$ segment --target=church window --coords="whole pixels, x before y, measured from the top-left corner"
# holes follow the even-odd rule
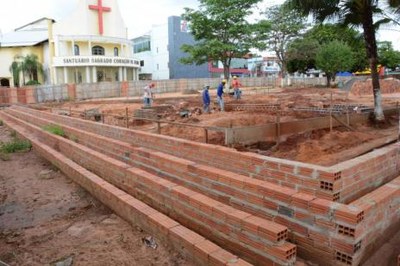
[[[74,55],[76,56],[80,55],[80,51],[79,46],[75,44],[74,47]]]
[[[105,55],[105,51],[103,47],[99,46],[94,46],[92,49],[92,55]]]
[[[114,56],[118,57],[117,56],[119,55],[119,51],[117,47],[114,47]]]

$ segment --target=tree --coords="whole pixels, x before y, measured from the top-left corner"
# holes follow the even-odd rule
[[[323,20],[337,18],[341,24],[346,25],[361,26],[363,30],[363,35],[366,47],[365,46],[371,70],[372,83],[374,98],[374,113],[376,122],[381,122],[385,119],[382,107],[381,98],[382,98],[380,89],[379,78],[377,70],[378,57],[376,39],[376,31],[382,23],[389,23],[390,19],[385,18],[374,22],[374,14],[382,14],[382,10],[379,5],[379,2],[385,2],[391,5],[392,9],[400,6],[400,1],[396,0],[339,0],[287,0],[286,4],[293,9],[301,12],[305,15],[313,14],[315,19],[322,22]]]
[[[21,69],[23,73],[28,75],[30,81],[38,81],[38,73],[43,73],[43,68],[41,63],[39,62],[38,57],[38,56],[34,54],[29,54],[31,55],[26,55],[23,59],[21,67]]]
[[[384,66],[390,68],[394,69],[395,68],[400,64],[400,51],[398,51],[394,50],[391,42],[380,42],[379,44],[378,42],[378,47],[379,63]]]
[[[351,68],[354,63],[353,53],[350,47],[346,44],[342,42],[336,40],[331,42],[330,42],[321,46],[316,56],[316,67],[324,71],[326,75],[327,81],[327,86],[330,87],[331,80],[335,80],[336,73],[340,71],[347,71]]]
[[[180,61],[185,64],[192,64],[194,63],[199,65],[213,60],[222,62],[224,69],[224,75],[225,79],[229,79],[230,71],[230,66],[232,58],[241,58],[248,54],[251,48],[255,47],[257,40],[255,32],[259,28],[254,24],[250,24],[246,19],[252,14],[251,9],[262,0],[237,0],[233,1],[221,0],[200,0],[199,10],[194,10],[189,8],[185,8],[185,12],[181,17],[190,24],[191,32],[196,42],[194,45],[183,44],[181,50],[188,54],[188,57],[182,58]]]
[[[315,63],[315,56],[319,48],[319,46],[330,42],[336,40],[343,42],[350,46],[354,55],[355,62],[351,71],[354,72],[359,70],[363,70],[368,67],[368,59],[365,50],[365,43],[362,35],[357,30],[340,25],[330,24],[317,24],[310,29],[300,38],[296,39],[289,44],[287,56],[288,60],[288,70],[292,73],[298,71],[304,73],[309,68],[316,68]]]
[[[287,54],[287,69],[289,73],[293,73],[297,71],[301,73],[305,73],[309,68],[315,68],[315,59],[318,51],[320,47],[320,45],[317,40],[310,38],[300,38],[295,40],[288,45]]]
[[[10,64],[9,70],[12,74],[14,82],[14,86],[19,87],[20,78],[22,73],[22,81],[23,85],[26,85],[25,80],[25,76],[28,75],[30,84],[38,84],[38,74],[43,73],[43,69],[42,65],[39,61],[37,55],[31,54],[24,56],[20,56],[18,55],[14,57],[14,61]]]
[[[304,17],[299,15],[299,13],[293,10],[288,9],[286,5],[278,5],[267,9],[264,14],[265,14],[267,19],[264,23],[270,25],[270,29],[266,36],[265,43],[265,47],[275,52],[279,62],[278,63],[281,69],[282,77],[286,77],[287,67],[287,63],[286,50],[288,45],[294,38],[298,38],[302,31],[306,28],[305,19]]]
[[[20,80],[21,66],[21,56],[18,56],[18,55],[14,57],[14,59],[9,68],[9,70],[11,73],[13,78],[13,82],[15,87],[19,87]]]

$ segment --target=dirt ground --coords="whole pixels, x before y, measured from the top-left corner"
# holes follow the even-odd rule
[[[227,112],[220,112],[215,101],[215,91],[211,91],[212,98],[211,113],[207,114],[202,113],[201,93],[190,95],[160,95],[154,101],[154,106],[171,106],[169,109],[158,114],[162,120],[184,124],[214,127],[241,127],[261,125],[276,122],[278,114],[281,122],[300,120],[328,115],[314,112],[295,111],[295,108],[328,108],[331,104],[348,105],[361,105],[373,108],[373,96],[360,96],[336,89],[296,88],[280,90],[244,90],[242,100],[236,101],[226,95],[225,100],[226,105],[233,104],[275,104],[281,107],[280,111],[275,110],[255,111],[237,111],[227,108]],[[335,128],[332,132],[328,130],[316,130],[300,134],[294,134],[282,140],[278,146],[269,140],[244,146],[239,144],[233,147],[241,151],[257,152],[264,155],[326,166],[330,166],[352,158],[351,150],[362,145],[366,145],[373,140],[397,134],[398,117],[387,117],[387,122],[384,127],[376,128],[368,123],[352,126],[354,130],[350,130],[344,127]],[[104,123],[126,127],[126,109],[130,116],[142,106],[140,99],[130,101],[124,100],[99,102],[67,103],[54,107],[53,112],[57,112],[57,107],[72,111],[72,115],[78,117],[80,112],[94,108],[105,114]],[[161,124],[161,134],[183,138],[195,141],[204,142],[205,137],[203,128],[165,124]],[[151,122],[135,121],[129,121],[129,127],[133,129],[157,132],[157,125]],[[210,144],[224,145],[224,132],[208,130],[208,140]],[[395,107],[400,99],[399,95],[391,94],[385,94],[382,101],[384,108]],[[181,110],[189,111],[188,117],[181,117]],[[353,156],[359,156],[358,152]]]
[[[54,264],[61,261],[67,266],[72,258],[73,265],[191,265],[181,255],[160,244],[155,250],[145,245],[142,240],[147,234],[123,221],[103,205],[37,155],[31,152],[12,154],[9,161],[0,161],[0,260],[11,265],[33,265]],[[267,143],[260,143],[247,147],[236,147],[240,149],[255,150],[265,155],[324,165],[330,165],[351,157],[352,150],[376,139],[395,134],[398,130],[397,117],[389,118],[384,128],[375,128],[368,124],[356,125],[354,132],[341,127],[332,132],[321,130],[291,136],[274,148]],[[162,119],[174,122],[207,126],[228,127],[260,125],[276,121],[276,111],[251,112],[245,111],[236,111],[218,112],[217,104],[213,101],[211,114],[202,114],[200,94],[187,97],[175,96],[158,97],[153,105],[171,105],[170,109],[160,114]],[[360,104],[373,106],[372,96],[355,96],[338,90],[316,89],[289,89],[270,91],[245,91],[241,103],[260,103],[277,104],[281,106],[281,121],[290,121],[321,116],[315,113],[293,112],[291,108],[298,107],[326,107],[332,104]],[[79,103],[68,102],[51,106],[56,113],[59,108],[73,111],[73,116],[82,118],[79,112],[95,108],[106,115],[105,123],[122,126],[127,126],[123,119],[127,108],[130,115],[141,106],[140,99],[128,100],[113,100]],[[380,248],[364,265],[371,266],[396,265],[394,258],[400,251],[400,231],[396,234]],[[203,129],[164,124],[160,133],[198,141],[204,141],[204,133]],[[138,123],[131,121],[129,127],[135,129],[156,132],[156,125],[150,122]],[[396,106],[400,95],[383,95],[383,107]],[[220,133],[210,132],[209,139],[211,143],[222,145],[224,136]],[[0,126],[0,141],[9,139],[10,132],[4,126]],[[180,117],[181,110],[189,110],[189,117]],[[228,96],[225,103],[236,103]],[[212,99],[215,99],[215,92],[211,91]],[[347,152],[345,159],[342,152]]]
[[[5,161],[0,160],[0,261],[12,265],[55,265],[59,262],[58,266],[77,265],[192,265],[178,253],[156,241],[159,246],[155,249],[147,246],[142,239],[150,236],[137,227],[132,226],[114,214],[106,207],[39,156],[33,151],[11,154],[9,160]],[[0,141],[9,141],[11,132],[4,126],[0,126]]]

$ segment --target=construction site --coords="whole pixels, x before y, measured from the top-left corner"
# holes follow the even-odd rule
[[[28,151],[14,154],[0,162],[0,261],[10,265],[319,265],[398,265],[400,261],[400,81],[394,78],[381,80],[382,104],[386,121],[378,126],[370,120],[375,108],[370,79],[350,80],[341,88],[330,89],[316,86],[296,85],[282,87],[267,83],[251,84],[245,80],[242,97],[238,101],[225,92],[225,111],[221,112],[217,106],[215,89],[218,79],[211,84],[211,113],[203,113],[201,93],[203,81],[183,89],[177,85],[173,91],[163,90],[161,84],[156,84],[156,95],[151,107],[143,107],[140,88],[134,96],[130,91],[129,84],[122,84],[118,93],[112,97],[83,95],[76,86],[67,86],[62,98],[46,98],[37,90],[30,88],[24,91],[0,90],[0,121],[0,144],[15,138],[29,141],[33,147]]]

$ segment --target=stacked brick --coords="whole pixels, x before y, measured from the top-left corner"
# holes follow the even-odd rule
[[[172,217],[183,224],[207,237],[253,262],[262,262],[266,265],[272,265],[276,263],[280,265],[290,265],[294,263],[296,255],[296,246],[285,241],[289,235],[286,227],[260,218],[235,209],[203,195],[161,178],[157,177],[139,169],[130,166],[63,138],[43,131],[37,127],[28,124],[24,125],[42,141],[51,146],[56,148],[69,157],[87,169],[101,176],[106,180]],[[22,121],[9,117],[5,120],[12,120],[16,123],[23,124]]]
[[[123,218],[133,224],[140,226],[160,239],[171,244],[183,252],[198,265],[218,265],[247,266],[251,265],[229,252],[213,243],[196,233],[181,225],[172,219],[138,200],[75,163],[55,150],[39,141],[28,131],[13,124],[13,128],[17,131],[19,135],[24,136],[30,140],[34,148],[38,153],[51,162],[71,178],[112,209]]]
[[[355,81],[353,85],[350,92],[355,95],[373,95],[372,83],[371,79],[367,79],[366,81]],[[380,80],[380,83],[381,93],[385,94],[398,93],[400,92],[400,80],[395,79],[391,78],[386,79]]]
[[[395,165],[397,159],[396,154],[398,150],[395,145],[380,150],[373,153],[333,167],[327,168],[276,159],[250,154],[240,154],[240,162],[237,161],[239,153],[225,148],[139,132],[92,123],[21,108],[11,108],[7,113],[40,126],[55,121],[63,126],[66,132],[78,138],[80,143],[129,165],[124,168],[134,166],[164,178],[178,185],[200,193],[254,216],[258,216],[289,228],[289,236],[296,245],[301,256],[325,264],[333,264],[338,261],[351,265],[356,265],[365,258],[373,244],[372,239],[378,235],[383,236],[400,221],[399,194],[398,178],[394,178],[394,174],[398,169]],[[335,202],[331,197],[335,191],[343,192],[344,185],[353,187],[354,183],[365,188],[343,198],[359,198],[348,205]],[[215,159],[214,151],[227,164],[238,170],[234,172],[218,169],[203,155],[207,151]],[[370,186],[364,182],[364,176],[381,182],[393,181],[369,193],[376,185]],[[164,152],[142,147],[132,146],[133,143],[138,145],[145,140],[150,141]],[[304,188],[311,186],[309,190],[301,190],[302,186],[291,187],[278,182],[292,177],[292,183],[301,182]],[[276,174],[262,178],[269,181],[252,179],[266,169],[275,170]],[[185,160],[173,155],[172,146],[176,150],[183,150],[184,154],[189,154]],[[119,179],[120,171],[115,171],[115,180]],[[246,170],[233,167],[236,162]],[[247,171],[254,171],[250,176],[243,174]],[[75,160],[84,160],[88,156],[84,156]],[[185,149],[192,149],[191,155]],[[373,179],[373,172],[379,174]],[[382,174],[387,177],[380,180]],[[369,172],[361,172],[365,168]],[[359,171],[358,177],[353,175]],[[388,159],[390,164],[384,164]]]
[[[375,151],[355,159],[329,167],[325,167],[263,156],[252,153],[242,153],[229,148],[204,144],[166,136],[155,135],[150,133],[126,129],[79,120],[63,116],[57,116],[43,112],[39,112],[26,108],[21,108],[26,112],[46,119],[50,119],[56,123],[64,124],[114,139],[129,142],[130,144],[161,151],[178,157],[187,159],[239,174],[266,181],[294,189],[299,192],[311,194],[319,198],[346,203],[371,191],[379,185],[392,179],[397,175],[400,168],[400,158],[396,148],[387,148],[393,150],[390,154],[383,150]]]

